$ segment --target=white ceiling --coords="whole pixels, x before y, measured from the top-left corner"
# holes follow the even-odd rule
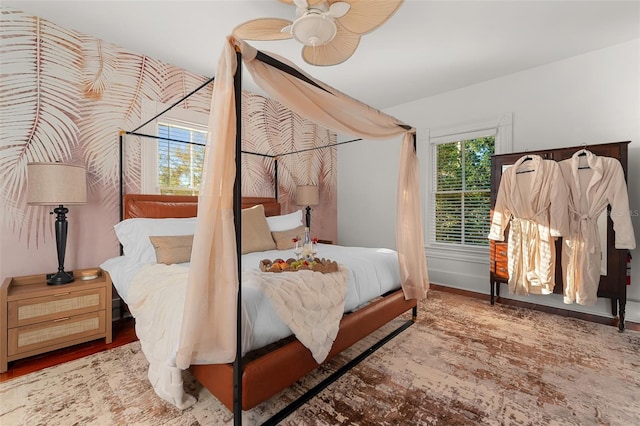
[[[380,109],[451,90],[623,42],[640,37],[640,1],[579,1],[575,0],[529,1],[445,1],[407,0],[393,17],[381,28],[363,37],[355,54],[343,64],[329,67],[316,67],[305,64],[300,57],[300,47],[295,40],[250,43],[263,51],[276,53],[293,61],[313,76],[350,95]],[[93,0],[61,1],[2,0],[2,4],[46,19],[66,28],[76,30],[205,76],[213,76],[224,39],[236,25],[248,20],[263,17],[295,18],[295,8],[275,0],[245,1],[236,0],[220,1],[99,1]],[[246,81],[246,88],[256,90],[251,81]]]

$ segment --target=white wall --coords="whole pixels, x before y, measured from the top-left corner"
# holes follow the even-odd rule
[[[640,240],[640,39],[628,42],[427,98],[390,108],[386,112],[418,128],[436,128],[491,117],[507,112],[513,112],[513,150],[520,151],[630,140],[628,174],[630,205],[637,240]],[[338,232],[340,244],[384,245],[394,247],[395,199],[399,143],[374,142],[365,149],[355,144],[341,146],[338,155],[339,209]],[[427,256],[431,282],[488,294],[489,290],[488,262],[479,263],[432,259]],[[640,322],[640,249],[632,252],[632,285],[628,290],[627,319]],[[602,315],[610,316],[610,299],[601,299],[594,308],[563,304],[560,295],[532,296],[523,300]],[[418,153],[427,153],[427,147],[419,144]],[[507,295],[507,289],[503,287],[500,295]]]

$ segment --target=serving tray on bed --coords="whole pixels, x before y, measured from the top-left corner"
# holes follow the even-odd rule
[[[327,273],[338,272],[339,268],[337,263],[328,259],[315,258],[311,261],[289,258],[288,260],[278,259],[273,260],[267,259],[260,261],[260,270],[264,272],[272,272],[276,273],[283,272],[296,272],[302,270],[311,270],[316,272]]]

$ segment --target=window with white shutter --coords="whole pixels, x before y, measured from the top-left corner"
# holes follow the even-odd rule
[[[434,242],[451,244],[477,246],[488,246],[487,236],[489,231],[490,185],[491,171],[490,164],[491,156],[494,152],[495,135],[433,145],[434,173],[432,195],[432,203],[435,215],[433,225]]]
[[[157,147],[158,159],[157,163],[158,185],[161,194],[197,195],[201,181],[207,132],[203,130],[188,126],[158,122],[158,138]]]
[[[479,262],[488,262],[488,236],[490,224],[490,204],[491,156],[495,153],[511,152],[511,113],[506,113],[501,116],[434,129],[422,129],[417,132],[424,142],[428,140],[428,149],[423,150],[422,158],[426,166],[425,221],[425,244],[428,256]]]
[[[140,133],[156,136],[153,138],[140,138],[141,154],[141,192],[149,194],[164,194],[197,195],[201,181],[207,135],[208,114],[198,112],[176,107],[169,109],[170,105],[144,99],[142,103],[142,120],[149,120]],[[164,111],[160,117],[156,116]]]

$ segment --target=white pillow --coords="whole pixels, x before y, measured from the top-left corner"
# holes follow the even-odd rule
[[[293,229],[303,225],[302,218],[302,210],[298,210],[298,211],[291,213],[283,215],[266,217],[270,232],[274,232],[285,231]]]
[[[119,223],[114,226],[115,232],[120,242],[123,246],[124,255],[143,263],[157,262],[155,250],[149,238],[151,236],[191,235],[195,233],[196,217],[191,218],[164,218],[160,219],[148,218],[139,218],[127,219]]]

